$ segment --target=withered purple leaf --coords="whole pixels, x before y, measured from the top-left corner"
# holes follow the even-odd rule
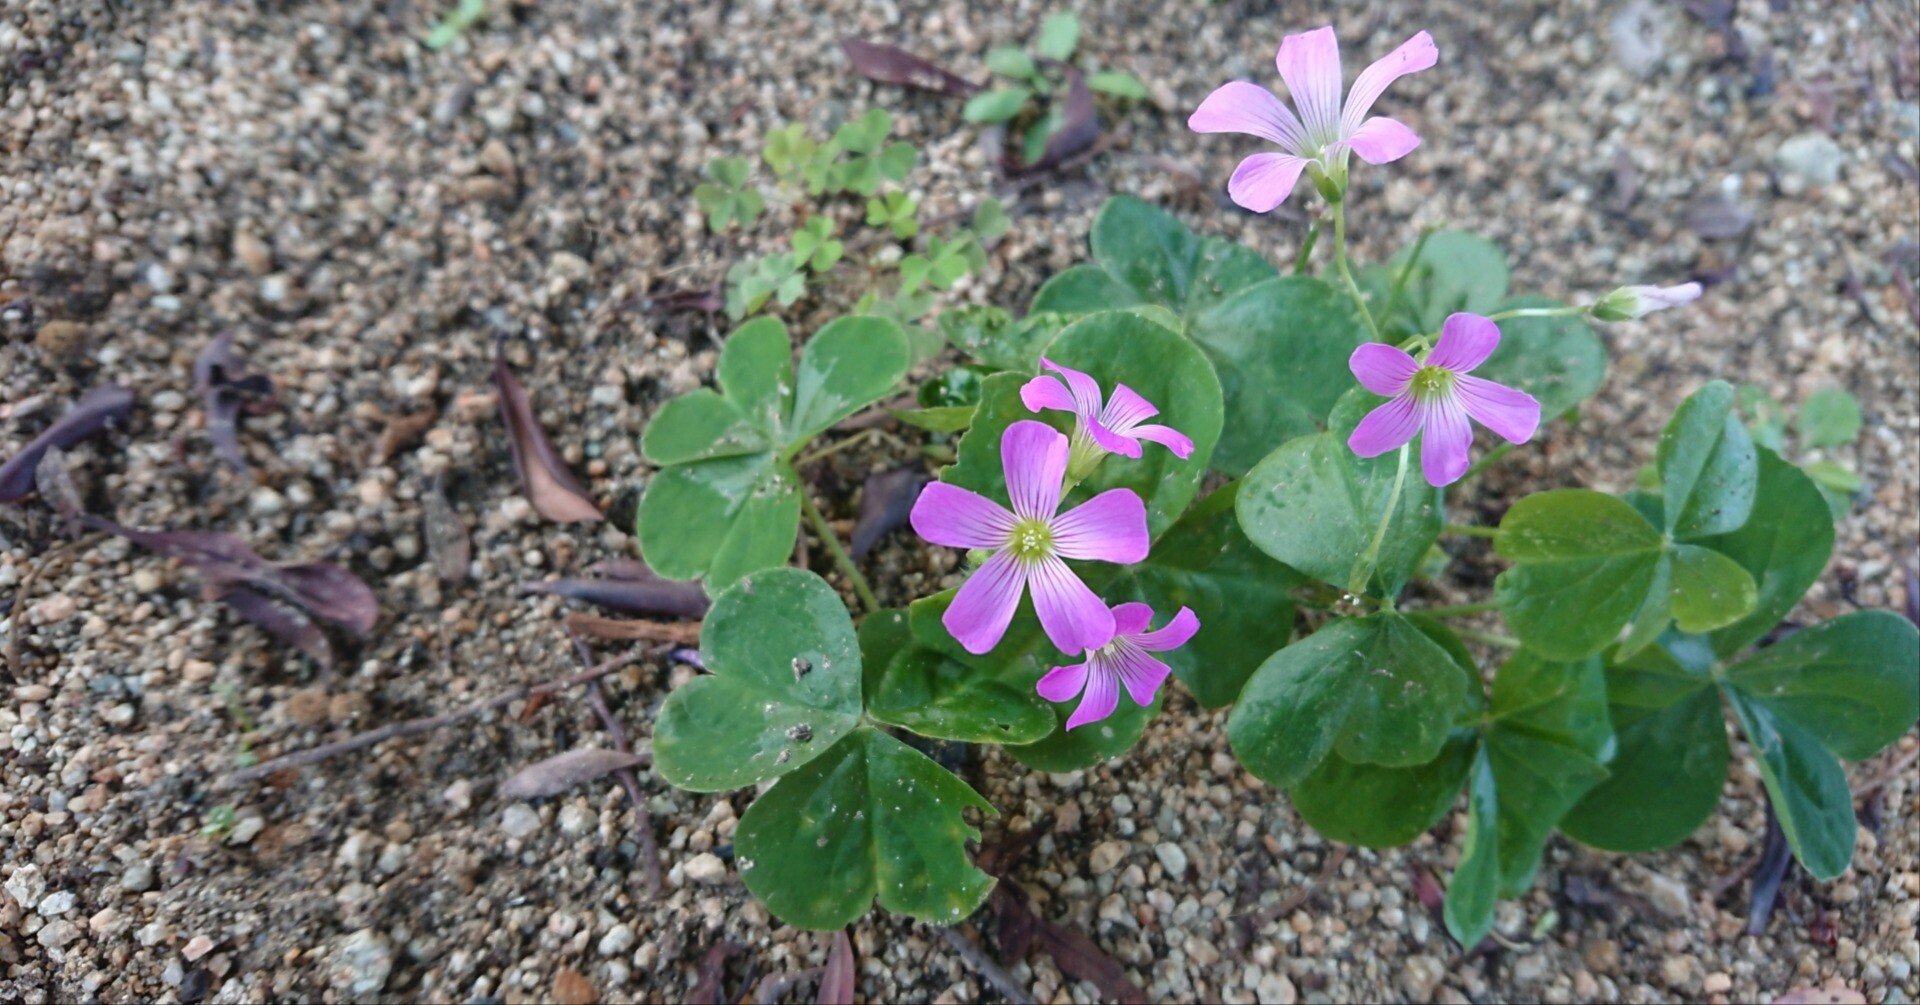
[[[841,928],[833,933],[831,947],[822,974],[816,999],[817,1005],[853,1005],[855,998],[857,970],[857,963],[853,946],[845,930]]]
[[[0,467],[0,502],[13,502],[35,490],[36,471],[42,456],[50,449],[64,449],[94,434],[128,414],[134,401],[134,394],[130,389],[113,384],[90,389],[82,394],[73,406],[20,452]]]
[[[921,57],[889,44],[868,42],[850,38],[842,40],[841,45],[853,69],[862,76],[877,82],[906,86],[958,97],[968,96],[979,90],[979,86]]]
[[[233,354],[233,333],[227,332],[214,338],[196,358],[193,371],[196,392],[201,396],[207,416],[207,431],[218,455],[238,471],[249,472],[250,468],[238,438],[238,419],[243,410],[257,415],[270,409],[276,394],[274,384],[267,375],[248,372]]]
[[[1094,145],[1100,139],[1101,131],[1094,99],[1083,73],[1077,68],[1067,64],[1059,64],[1069,79],[1065,96],[1060,99],[1061,121],[1059,126],[1047,140],[1040,156],[1030,164],[1019,165],[1015,151],[1019,144],[1007,144],[1004,167],[1008,174],[1021,175],[1056,169],[1069,159]]]
[[[561,458],[537,421],[527,391],[506,365],[503,342],[497,343],[493,379],[498,394],[500,414],[508,430],[512,458],[526,498],[543,517],[561,523],[601,521],[603,516]]]
[[[248,586],[230,585],[217,594],[216,598],[227,605],[242,617],[278,641],[308,654],[323,668],[331,669],[333,661],[332,648],[323,631],[309,618],[294,608]]]
[[[862,558],[884,537],[905,523],[920,491],[929,479],[918,466],[904,466],[869,476],[864,483],[860,510],[850,536],[851,557]]]
[[[521,584],[522,592],[549,594],[590,603],[619,613],[678,617],[693,619],[704,617],[710,603],[703,589],[696,583],[666,581],[657,578],[642,566],[644,578],[565,578]]]
[[[631,753],[595,748],[580,748],[547,758],[522,768],[498,787],[497,794],[504,799],[527,799],[553,796],[586,782],[622,769],[635,767],[645,763],[645,759]]]

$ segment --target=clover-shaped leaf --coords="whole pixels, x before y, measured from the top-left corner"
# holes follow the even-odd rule
[[[886,226],[897,239],[906,240],[915,236],[919,227],[917,216],[918,203],[903,192],[889,192],[884,195],[870,199],[867,204],[866,223],[871,226]]]
[[[1029,373],[1037,370],[1041,353],[1048,343],[1073,320],[1073,316],[1050,313],[1030,313],[1025,318],[1015,319],[1001,308],[984,305],[971,305],[944,311],[938,318],[938,326],[948,342],[967,355],[991,368]]]
[[[759,215],[765,204],[760,192],[748,185],[749,163],[744,157],[717,158],[708,165],[705,172],[711,180],[697,185],[694,191],[694,198],[705,214],[711,231],[717,233],[734,223],[749,224]]]
[[[709,592],[717,592],[745,574],[783,564],[795,544],[800,511],[797,478],[789,461],[810,439],[846,416],[886,395],[903,377],[910,360],[906,337],[897,324],[881,317],[851,316],[828,323],[807,344],[795,369],[787,329],[777,319],[761,318],[742,326],[727,341],[718,364],[719,393],[703,388],[669,402],[648,426],[641,450],[659,470],[640,501],[638,534],[642,551],[656,572],[673,580],[705,577]]]
[[[1036,742],[1054,729],[1052,710],[1033,688],[1042,670],[1031,654],[980,657],[949,647],[935,648],[917,644],[906,611],[888,610],[869,615],[860,628],[862,650],[867,662],[865,684],[868,713],[876,720],[933,738],[965,742],[1016,744]],[[919,617],[937,619],[951,602],[952,590],[927,599],[916,608]]]
[[[980,837],[962,813],[969,808],[991,813],[991,806],[967,785],[921,753],[871,727],[863,726],[819,757],[785,777],[752,804],[741,819],[734,838],[739,868],[746,886],[782,921],[800,928],[825,931],[844,927],[866,913],[876,899],[887,910],[940,924],[955,923],[979,908],[995,881],[968,861],[965,844]]]
[[[1095,264],[1078,265],[1053,276],[1034,297],[1033,312],[1088,313],[1153,302],[1170,308],[1184,325],[1205,309],[1258,282],[1276,277],[1279,272],[1256,251],[1231,242],[1197,235],[1169,213],[1130,196],[1115,196],[1103,206],[1092,228],[1091,241]]]
[[[762,148],[762,159],[779,178],[786,179],[798,176],[816,156],[820,145],[806,135],[803,126],[797,123],[792,123],[768,132]]]
[[[1360,618],[1340,619],[1275,653],[1257,669],[1244,688],[1228,722],[1228,737],[1243,766],[1270,784],[1286,788],[1302,780],[1333,752],[1350,762],[1405,768],[1428,763],[1440,754],[1468,689],[1459,666],[1443,647],[1399,614],[1385,611]]]
[[[1441,529],[1440,493],[1414,473],[1401,477],[1395,452],[1369,459],[1357,457],[1345,442],[1372,399],[1358,389],[1349,392],[1333,410],[1329,431],[1291,438],[1258,463],[1243,480],[1237,504],[1238,519],[1249,540],[1283,564],[1345,590],[1367,572],[1365,561],[1377,538],[1380,545],[1365,589],[1381,597],[1395,597],[1414,572]],[[1378,532],[1390,504],[1395,511],[1383,537]]]
[[[1680,405],[1664,431],[1659,444],[1657,464],[1661,480],[1667,533],[1682,540],[1731,532],[1743,526],[1752,510],[1757,478],[1757,454],[1749,434],[1734,412],[1735,389],[1723,381],[1709,382]]]
[[[1022,86],[1015,86],[984,91],[970,98],[962,109],[962,116],[966,121],[976,123],[1000,123],[1008,121],[1021,113],[1033,97],[1032,89]]]
[[[1131,74],[1119,71],[1103,71],[1089,74],[1087,78],[1087,84],[1090,89],[1115,97],[1132,100],[1144,100],[1149,96],[1145,86]]]
[[[656,769],[671,784],[694,791],[723,791],[751,785],[790,772],[823,753],[859,724],[862,706],[860,653],[853,627],[839,596],[817,575],[798,569],[769,569],[745,578],[717,598],[702,629],[702,663],[711,673],[693,679],[670,694],[659,715],[653,740]]]
[[[1065,62],[1071,58],[1078,44],[1080,32],[1080,22],[1073,13],[1061,12],[1046,16],[1034,40],[1035,51],[1044,58]]]
[[[825,179],[827,187],[853,192],[863,196],[874,196],[883,181],[903,181],[917,160],[918,154],[912,145],[903,141],[887,142],[892,126],[892,116],[882,109],[871,109],[860,118],[841,125],[823,152],[830,160]]]
[[[1701,541],[1746,569],[1757,585],[1757,604],[1748,615],[1711,633],[1712,647],[1719,658],[1729,658],[1765,635],[1788,614],[1822,572],[1833,550],[1834,533],[1821,492],[1808,476],[1770,450],[1761,449],[1758,458],[1758,476],[1751,516],[1741,529]]]
[[[816,273],[825,272],[841,259],[844,249],[842,242],[832,238],[832,220],[824,216],[815,216],[790,237],[790,243],[797,260]]]

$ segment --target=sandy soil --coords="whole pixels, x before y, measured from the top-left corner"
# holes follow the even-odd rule
[[[569,672],[557,601],[518,595],[514,584],[633,550],[621,528],[646,477],[636,439],[655,406],[708,377],[715,331],[699,316],[645,310],[644,294],[713,283],[738,256],[781,239],[785,208],[751,234],[706,235],[689,197],[702,165],[791,120],[822,128],[878,104],[928,153],[913,185],[934,215],[1005,185],[956,103],[850,80],[834,42],[845,34],[906,42],[978,79],[987,46],[1022,42],[1049,7],[1036,4],[507,2],[446,52],[417,44],[441,4],[68,3],[8,0],[0,20],[0,455],[11,454],[86,385],[119,381],[141,395],[129,426],[72,454],[87,504],[128,524],[226,529],[278,559],[333,557],[376,585],[382,620],[329,679],[200,596],[192,573],[114,540],[63,546],[39,507],[0,507],[0,585],[23,672],[0,693],[0,1000],[682,1000],[713,943],[747,946],[723,971],[733,1001],[765,977],[820,965],[828,940],[777,925],[746,894],[728,862],[734,818],[752,796],[689,796],[642,775],[668,876],[664,894],[643,890],[629,803],[612,783],[527,805],[496,799],[492,787],[519,765],[605,735],[577,696],[497,715],[250,786],[222,784],[244,753],[277,754]],[[1362,173],[1354,211],[1359,254],[1378,259],[1438,220],[1488,233],[1513,252],[1517,287],[1573,297],[1629,281],[1714,280],[1697,307],[1607,331],[1613,369],[1598,400],[1457,501],[1463,515],[1492,519],[1520,492],[1567,484],[1626,487],[1673,404],[1711,375],[1759,384],[1788,401],[1833,384],[1860,396],[1867,431],[1843,456],[1867,481],[1808,613],[1900,604],[1920,525],[1920,343],[1915,314],[1918,15],[1909,3],[1746,2],[1728,34],[1675,6],[1599,2],[1418,5],[1372,0],[1338,6],[1350,70],[1423,26],[1437,35],[1443,66],[1395,86],[1386,103],[1427,141],[1401,165]],[[1135,753],[1096,771],[1044,777],[990,754],[965,770],[998,809],[986,837],[1048,829],[1013,871],[1051,916],[1093,937],[1155,1000],[1752,1000],[1831,982],[1887,1003],[1920,996],[1920,777],[1909,763],[1878,791],[1852,872],[1824,887],[1794,877],[1765,934],[1746,937],[1742,872],[1757,857],[1764,819],[1756,773],[1740,748],[1720,813],[1678,849],[1625,860],[1555,841],[1535,891],[1500,910],[1501,949],[1464,958],[1415,896],[1415,871],[1446,872],[1459,851],[1457,817],[1402,850],[1351,853],[1322,876],[1331,849],[1230,758],[1220,716],[1176,694]],[[1199,228],[1293,255],[1298,217],[1253,218],[1224,207],[1218,191],[1245,143],[1188,135],[1184,112],[1225,78],[1270,79],[1279,36],[1320,22],[1306,6],[1170,2],[1081,4],[1087,53],[1145,79],[1164,107],[1133,111],[1114,150],[1012,202],[1014,232],[960,298],[1014,306],[1080,254],[1099,201],[1122,191],[1170,206]],[[486,380],[493,338],[503,334],[554,438],[614,519],[586,530],[540,521],[517,493]],[[962,1001],[997,995],[932,929],[876,916],[854,927],[862,999]],[[251,362],[283,382],[282,408],[242,426],[258,481],[235,475],[210,450],[189,367],[210,336],[231,329]],[[473,528],[473,578],[443,586],[423,553],[420,498],[439,476]],[[654,655],[610,681],[610,700],[643,746],[661,696],[692,671]],[[1007,966],[1043,1002],[1098,999],[1038,953]],[[924,560],[897,535],[873,561],[889,599],[925,588]],[[383,462],[373,452],[392,417],[433,410],[433,426]],[[1463,548],[1459,581],[1483,584],[1495,568],[1483,549]],[[818,477],[854,485],[879,458],[847,456]],[[1864,784],[1920,742],[1912,735],[1853,775]],[[1235,917],[1307,894],[1242,938]],[[1699,233],[1743,212],[1752,223],[1732,238]],[[222,838],[201,829],[222,807],[236,823]]]

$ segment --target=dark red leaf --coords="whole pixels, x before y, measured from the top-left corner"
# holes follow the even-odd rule
[[[493,380],[498,393],[500,414],[508,430],[513,461],[525,496],[543,517],[561,523],[597,521],[605,519],[560,457],[536,419],[526,390],[508,368],[501,346],[497,344]]]
[[[916,466],[906,466],[869,476],[864,483],[860,511],[850,536],[851,555],[855,558],[863,558],[878,541],[905,523],[921,489],[927,482],[927,476]]]
[[[1751,935],[1760,935],[1765,931],[1777,903],[1783,882],[1790,873],[1793,863],[1789,846],[1770,799],[1767,803],[1766,832],[1761,859],[1752,876],[1746,932]]]
[[[92,435],[128,414],[134,401],[134,393],[128,388],[109,385],[87,390],[71,408],[16,455],[0,467],[0,502],[13,502],[34,491],[37,466],[48,449],[64,449]]]
[[[821,977],[817,998],[818,1005],[853,1005],[856,986],[856,959],[854,949],[846,931],[842,929],[834,932],[830,952]]]
[[[720,1005],[729,1000],[725,998],[723,986],[726,963],[745,949],[741,945],[728,941],[722,941],[709,947],[699,964],[697,981],[689,989],[687,999],[688,1005]]]
[[[912,87],[958,97],[965,97],[979,90],[979,86],[927,60],[895,46],[852,39],[843,39],[841,45],[854,71],[876,82]]]
[[[57,448],[47,449],[35,470],[35,484],[40,497],[61,517],[68,537],[78,538],[83,528],[84,509],[65,461],[64,452]]]
[[[1103,999],[1126,1005],[1145,1005],[1147,998],[1144,991],[1128,978],[1124,966],[1103,951],[1082,933],[1049,921],[1034,911],[1024,891],[1013,882],[1002,880],[994,893],[1008,902],[1002,911],[1027,915],[1016,924],[1031,927],[1032,938],[1067,977],[1091,983],[1100,991]]]
[[[333,662],[332,648],[321,629],[310,619],[298,611],[248,586],[230,585],[217,595],[217,599],[226,604],[242,617],[281,643],[309,654],[322,668],[331,669]]]
[[[700,585],[654,579],[601,579],[563,578],[554,580],[521,584],[522,592],[549,594],[582,601],[624,614],[661,615],[694,619],[704,617],[710,604]]]
[[[1083,74],[1078,68],[1065,64],[1059,64],[1068,78],[1068,88],[1061,105],[1061,125],[1048,139],[1039,158],[1030,164],[1019,165],[1015,152],[1019,144],[1009,144],[1004,156],[1006,172],[1014,175],[1031,174],[1054,169],[1097,142],[1101,133],[1094,99]]]
[[[1910,563],[1904,571],[1905,598],[1903,608],[1903,615],[1915,625],[1920,626],[1920,568]]]
[[[1015,888],[1009,881],[1000,880],[989,899],[997,921],[997,943],[1002,961],[1018,962],[1027,956],[1038,934],[1038,918],[1027,905],[1023,895],[1009,892]]]
[[[238,419],[243,410],[257,414],[271,407],[277,389],[266,375],[247,372],[232,352],[232,332],[215,337],[196,358],[193,371],[196,392],[201,396],[207,416],[207,431],[218,455],[237,470],[247,472],[250,468],[238,439]]]
[[[626,752],[593,748],[584,748],[569,751],[534,763],[517,772],[498,787],[497,794],[503,799],[524,799],[550,797],[586,782],[622,769],[635,767],[645,762],[643,758]]]
[[[1409,868],[1416,899],[1436,918],[1441,918],[1444,906],[1444,891],[1429,871],[1422,867],[1416,865]]]
[[[103,518],[87,515],[83,519],[87,526],[120,536],[152,551],[191,564],[208,580],[209,594],[218,596],[234,585],[244,585],[300,608],[306,613],[363,635],[371,630],[378,615],[378,601],[370,587],[347,570],[328,563],[274,564],[259,556],[240,539],[217,531],[146,531],[125,527]]]

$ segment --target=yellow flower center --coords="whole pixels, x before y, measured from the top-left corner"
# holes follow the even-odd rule
[[[1031,519],[1021,519],[1015,524],[1007,546],[1014,556],[1024,562],[1038,561],[1049,556],[1053,549],[1053,534],[1050,527],[1043,521]]]
[[[1414,396],[1419,399],[1426,400],[1444,396],[1451,391],[1455,382],[1455,374],[1446,368],[1435,366],[1423,366],[1413,375],[1410,385]]]

